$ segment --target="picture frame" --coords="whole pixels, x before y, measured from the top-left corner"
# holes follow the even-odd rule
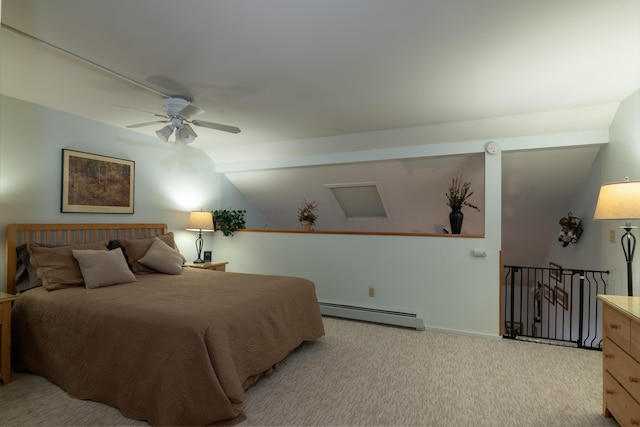
[[[562,283],[562,270],[563,270],[562,266],[552,262],[549,262],[549,267],[550,271],[549,273],[551,278],[555,279],[558,283]]]
[[[569,297],[568,292],[565,291],[557,286],[555,288],[555,298],[558,305],[564,308],[564,310],[568,310],[569,308]]]
[[[555,304],[555,302],[556,296],[554,291],[549,285],[545,284],[543,286],[543,295],[544,299],[548,300],[550,305],[551,304]]]
[[[505,334],[510,336],[521,335],[522,333],[522,322],[517,322],[505,321]],[[513,322],[513,334],[511,330],[511,325]]]
[[[115,213],[130,214],[134,213],[135,161],[128,160],[71,150],[63,149],[62,154],[61,213]]]

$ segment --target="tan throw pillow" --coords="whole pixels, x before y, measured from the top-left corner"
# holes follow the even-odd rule
[[[121,248],[109,251],[95,250],[72,250],[73,255],[78,262],[84,281],[86,288],[91,289],[101,287],[133,282],[138,281],[129,268]]]
[[[84,285],[84,280],[79,266],[72,252],[75,249],[86,249],[107,251],[106,242],[99,242],[90,244],[68,246],[50,247],[45,247],[35,243],[29,243],[27,247],[30,255],[30,261],[34,267],[36,267],[37,275],[42,281],[43,286],[48,290],[53,290],[62,289]]]
[[[130,264],[132,271],[137,274],[140,273],[152,273],[155,271],[138,262],[144,256],[151,246],[155,238],[154,238],[140,239],[137,240],[121,239],[120,242],[124,250],[125,255],[129,264]],[[157,237],[164,242],[171,248],[176,248],[173,231]]]
[[[182,266],[186,260],[176,249],[172,248],[161,240],[156,237],[143,258],[139,259],[138,262],[158,272],[177,275],[182,273]]]

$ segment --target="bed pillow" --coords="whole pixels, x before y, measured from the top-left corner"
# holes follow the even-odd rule
[[[142,273],[153,273],[154,270],[138,262],[144,256],[151,246],[155,238],[151,238],[134,240],[124,239],[120,239],[120,243],[124,249],[125,256],[133,272],[137,274]],[[169,246],[169,247],[177,249],[174,239],[173,231],[157,237]]]
[[[139,259],[138,262],[158,272],[177,275],[182,273],[182,266],[186,260],[177,249],[172,248],[164,242],[158,238],[154,238],[153,242],[143,258]]]
[[[107,246],[108,250],[112,250],[120,248],[122,248],[122,245],[119,240],[110,240],[107,242]],[[123,249],[122,249],[123,251],[125,250]]]
[[[34,288],[42,286],[42,281],[37,275],[36,269],[30,261],[30,257],[26,243],[16,247],[16,265],[15,288],[16,292],[21,293]]]
[[[80,286],[84,286],[84,279],[77,261],[74,257],[72,251],[75,249],[87,249],[107,251],[106,242],[100,242],[96,243],[68,246],[48,247],[42,246],[36,243],[30,243],[27,245],[30,257],[31,264],[36,268],[37,275],[42,281],[43,287],[50,291]]]
[[[133,282],[138,281],[129,268],[121,248],[110,250],[111,251],[85,249],[81,250],[73,250],[72,252],[79,265],[84,281],[86,288],[91,289],[101,287]]]

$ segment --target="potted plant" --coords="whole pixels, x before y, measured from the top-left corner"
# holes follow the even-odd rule
[[[304,201],[298,210],[298,221],[301,223],[303,230],[308,231],[313,230],[316,219],[317,221],[317,216],[316,211],[318,207],[318,203],[314,201],[310,202],[305,200]]]
[[[460,234],[462,225],[463,217],[461,210],[462,206],[467,206],[480,211],[480,209],[475,205],[469,202],[468,199],[473,195],[473,191],[470,190],[470,183],[462,180],[462,175],[453,176],[447,192],[446,194],[447,204],[451,209],[449,216],[452,234]]]
[[[246,229],[245,218],[246,210],[229,210],[225,209],[223,210],[216,210],[212,212],[213,216],[213,221],[215,225],[215,229],[222,231],[224,236],[232,236],[234,231],[240,229]]]

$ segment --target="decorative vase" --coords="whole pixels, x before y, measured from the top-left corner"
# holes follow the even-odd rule
[[[301,221],[302,229],[304,231],[311,231],[312,229],[312,225],[310,221]]]
[[[460,234],[462,226],[463,218],[463,214],[460,206],[452,206],[451,209],[452,209],[449,215],[449,218],[451,229],[452,234]]]

